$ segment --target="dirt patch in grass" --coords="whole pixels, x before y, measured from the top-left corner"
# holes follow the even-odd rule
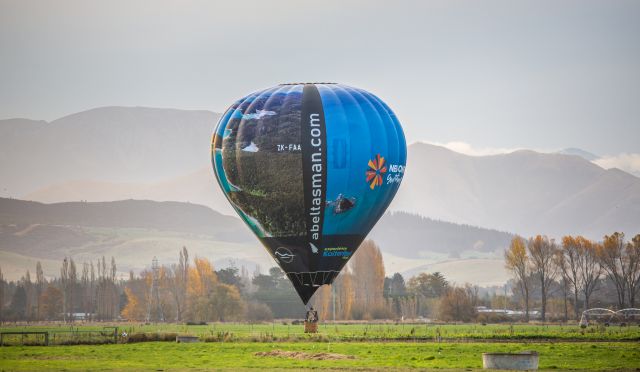
[[[355,359],[355,356],[351,355],[338,354],[334,353],[308,353],[296,351],[273,350],[266,352],[257,352],[253,355],[260,357],[275,357],[288,358],[302,360],[334,360]]]

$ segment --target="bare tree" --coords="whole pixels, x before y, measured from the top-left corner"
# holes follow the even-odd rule
[[[179,261],[177,265],[172,265],[171,270],[167,270],[166,275],[167,284],[175,304],[176,312],[176,321],[181,321],[183,316],[184,308],[186,301],[186,296],[189,267],[189,255],[186,247],[183,246],[179,253]]]
[[[32,320],[33,306],[33,286],[32,284],[29,270],[28,269],[22,279],[24,289],[26,294],[26,298],[24,312],[27,321]]]
[[[471,302],[472,307],[474,310],[477,308],[479,301],[479,288],[477,285],[473,285],[468,283],[466,283],[464,287],[468,297]]]
[[[525,313],[525,321],[529,322],[529,295],[530,285],[529,281],[530,277],[530,267],[528,263],[529,259],[527,253],[524,239],[516,235],[512,240],[509,247],[505,252],[505,266],[512,274],[516,280],[519,289],[524,299]]]
[[[107,271],[106,260],[104,256],[102,256],[102,258],[101,262],[99,262],[100,267],[101,265],[101,275],[102,279],[106,279],[107,277]]]
[[[83,262],[81,278],[80,282],[81,282],[81,297],[80,301],[82,309],[85,319],[88,319],[90,311],[89,308],[89,300],[90,296],[88,292],[90,288],[89,277],[89,266],[87,262]]]
[[[75,301],[75,294],[77,283],[77,271],[75,263],[73,259],[69,258],[68,281],[69,281],[68,286],[69,295],[68,296],[68,303],[70,318],[72,322],[74,321]]]
[[[180,262],[179,262],[181,269],[182,282],[185,287],[186,288],[188,280],[189,268],[189,255],[186,246],[183,246],[182,249],[180,257]]]
[[[439,308],[439,319],[447,321],[461,321],[468,322],[473,320],[476,315],[476,309],[474,305],[474,291],[467,288],[452,286],[446,292],[440,299]]]
[[[166,282],[165,285],[168,289],[175,307],[176,312],[175,316],[175,320],[178,321],[181,314],[181,309],[179,297],[179,293],[176,277],[177,270],[178,264],[171,264],[165,272],[163,278]]]
[[[107,298],[106,293],[106,263],[104,255],[101,260],[100,258],[96,264],[97,275],[96,292],[96,314],[100,320],[104,320],[106,316],[106,302]]]
[[[558,270],[560,274],[560,279],[559,283],[560,291],[562,295],[563,303],[563,322],[566,322],[568,319],[568,304],[569,300],[568,299],[571,292],[571,286],[569,281],[565,274],[562,270]],[[577,305],[573,307],[575,308]]]
[[[625,298],[627,283],[627,273],[625,261],[625,254],[624,233],[615,232],[610,236],[605,236],[602,244],[597,251],[599,262],[609,278],[615,285],[618,299],[618,305],[620,309],[624,308],[626,303]]]
[[[117,272],[117,268],[115,260],[115,259],[112,255],[110,269],[111,267],[110,274],[111,274],[110,277],[111,282],[115,283],[116,279]]]
[[[42,267],[39,260],[36,265],[36,282],[35,286],[36,300],[36,320],[40,320],[40,308],[41,306],[40,301],[40,297],[43,291],[46,284],[46,280],[45,280]]]
[[[4,313],[5,293],[5,284],[3,274],[1,268],[0,271],[0,324],[3,324],[4,320]]]
[[[627,276],[627,284],[629,303],[630,307],[635,307],[635,297],[640,287],[640,234],[637,234],[626,246]]]
[[[595,244],[591,241],[582,237],[578,237],[576,240],[578,244],[579,254],[579,259],[578,263],[580,275],[580,285],[584,298],[584,308],[589,310],[591,296],[597,286],[599,279],[602,274],[602,269],[598,262],[597,253],[597,244]]]
[[[116,267],[115,260],[112,256],[110,267],[108,269],[106,259],[104,255],[97,265],[98,277],[98,281],[96,289],[96,311],[99,319],[104,320],[112,319],[117,316],[119,303],[118,298],[118,293],[116,283]]]
[[[69,263],[67,258],[65,256],[61,269],[61,274],[60,279],[62,288],[63,302],[63,319],[66,323],[67,319],[67,309],[68,291],[67,291],[69,280],[68,271],[69,267]]]
[[[546,313],[548,294],[551,284],[555,279],[559,270],[554,259],[556,256],[558,248],[554,241],[545,236],[537,235],[536,237],[529,239],[527,246],[529,254],[533,274],[536,275],[540,282],[541,296],[541,317],[542,321],[546,321]]]
[[[96,277],[95,268],[93,263],[91,260],[90,265],[90,273],[89,296],[89,300],[88,298],[89,303],[90,313],[95,313],[96,305]]]

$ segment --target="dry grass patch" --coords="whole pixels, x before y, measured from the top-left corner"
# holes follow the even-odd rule
[[[308,353],[296,351],[273,350],[266,352],[258,352],[253,355],[263,357],[273,357],[288,358],[302,360],[334,360],[355,359],[355,356],[351,355],[347,355],[334,353]]]

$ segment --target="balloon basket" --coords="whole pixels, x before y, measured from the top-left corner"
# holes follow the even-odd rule
[[[305,321],[304,324],[304,332],[307,333],[317,333],[318,329],[318,324],[317,322],[313,322]]]

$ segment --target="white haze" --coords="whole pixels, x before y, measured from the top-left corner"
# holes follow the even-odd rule
[[[0,1],[0,118],[22,117],[49,120],[91,108],[116,105],[210,110],[218,113],[246,93],[283,82],[302,81],[335,81],[364,88],[383,98],[392,107],[403,124],[409,142],[425,139],[442,143],[463,140],[483,148],[519,148],[546,149],[578,147],[600,154],[637,153],[640,134],[640,2],[579,0],[395,1],[331,0],[313,3],[293,0],[256,1],[154,1],[118,0]]]

